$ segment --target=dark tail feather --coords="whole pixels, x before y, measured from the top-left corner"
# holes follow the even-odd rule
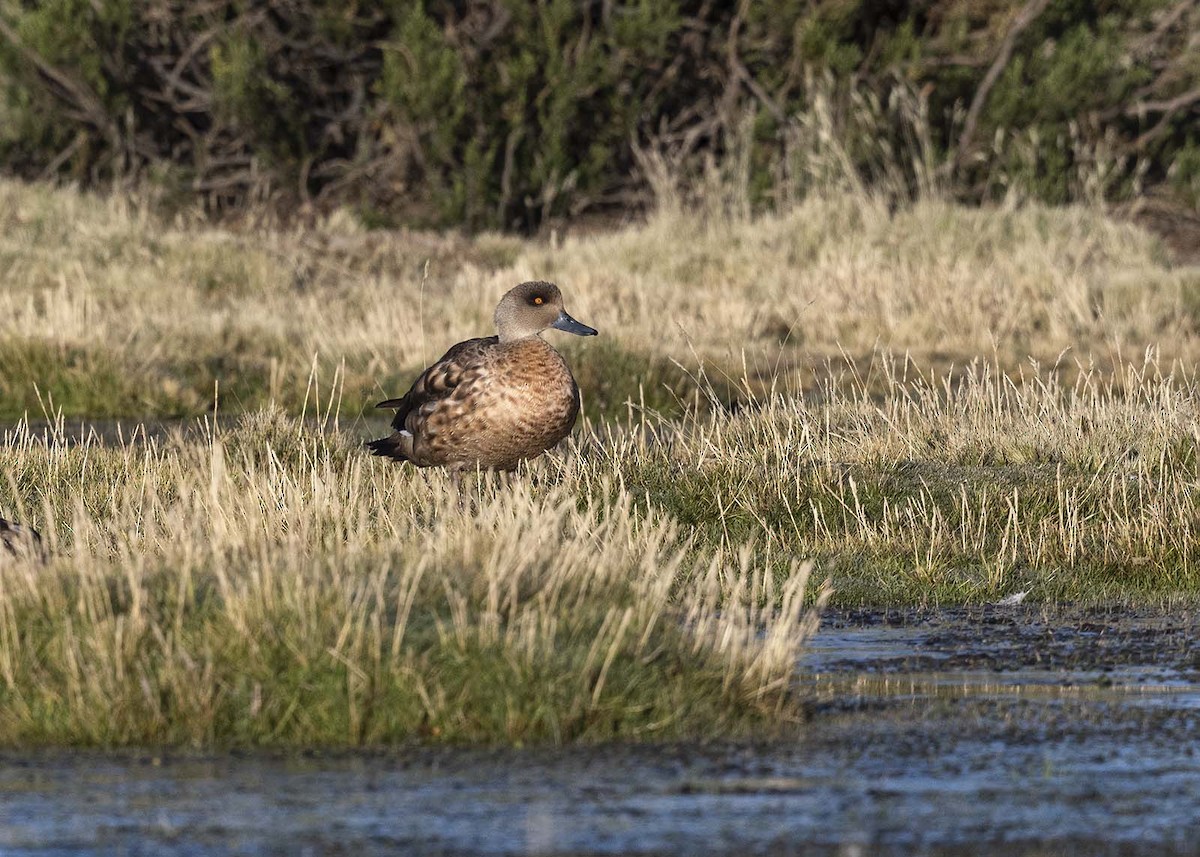
[[[48,558],[47,553],[40,534],[35,529],[0,518],[0,547],[6,553],[17,558],[36,559],[46,563]]]
[[[411,436],[406,437],[398,431],[388,437],[364,442],[364,446],[370,450],[373,455],[390,458],[399,461],[408,461],[411,448]]]

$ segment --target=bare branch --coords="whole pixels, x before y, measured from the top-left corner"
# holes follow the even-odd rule
[[[1152,102],[1137,105],[1129,109],[1142,108],[1138,112],[1146,111],[1161,112],[1163,114],[1154,127],[1140,135],[1133,143],[1133,149],[1142,149],[1151,142],[1158,138],[1170,128],[1170,122],[1179,111],[1200,103],[1200,87],[1166,101]]]
[[[1017,39],[1022,32],[1029,27],[1048,6],[1051,0],[1029,0],[1017,16],[1005,37],[995,59],[986,73],[977,90],[967,113],[954,158],[950,163],[950,170],[952,174],[958,171],[973,141],[980,115],[992,88],[1009,63]]]
[[[107,137],[114,148],[121,149],[120,134],[116,124],[97,97],[85,83],[76,80],[68,74],[52,65],[39,54],[27,46],[17,32],[0,16],[0,36],[7,41],[57,89],[61,98],[71,103],[82,118]]]

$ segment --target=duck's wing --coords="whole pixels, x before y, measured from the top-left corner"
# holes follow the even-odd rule
[[[462,380],[465,371],[480,360],[487,349],[498,342],[498,337],[493,336],[467,340],[454,345],[440,358],[423,371],[406,394],[402,397],[377,403],[376,408],[397,410],[391,426],[398,430],[404,430],[406,420],[410,412],[417,410],[425,403],[448,398]]]
[[[395,409],[396,413],[391,424],[396,431],[391,437],[367,443],[374,453],[403,460],[411,458],[412,434],[407,425],[410,414],[420,411],[423,405],[449,398],[462,381],[467,370],[483,361],[487,349],[497,344],[498,336],[492,336],[467,340],[454,345],[440,358],[424,370],[404,396],[380,402],[375,407],[385,409]]]

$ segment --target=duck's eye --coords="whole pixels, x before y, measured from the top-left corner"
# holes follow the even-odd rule
[[[535,296],[532,300],[533,304],[539,306],[545,303],[545,299],[541,296]]]

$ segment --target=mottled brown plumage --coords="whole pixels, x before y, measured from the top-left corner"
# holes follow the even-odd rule
[[[411,462],[419,467],[442,466],[454,472],[478,468],[508,470],[554,446],[571,432],[580,408],[579,390],[564,359],[538,335],[549,326],[579,335],[594,335],[596,331],[574,320],[564,311],[560,290],[552,283],[528,282],[513,288],[501,299],[495,314],[498,335],[458,342],[419,376],[404,397],[383,401],[376,407],[396,409],[392,435],[366,444],[375,454]]]
[[[47,554],[41,536],[35,529],[0,518],[0,561],[7,559],[30,560],[46,562]]]

